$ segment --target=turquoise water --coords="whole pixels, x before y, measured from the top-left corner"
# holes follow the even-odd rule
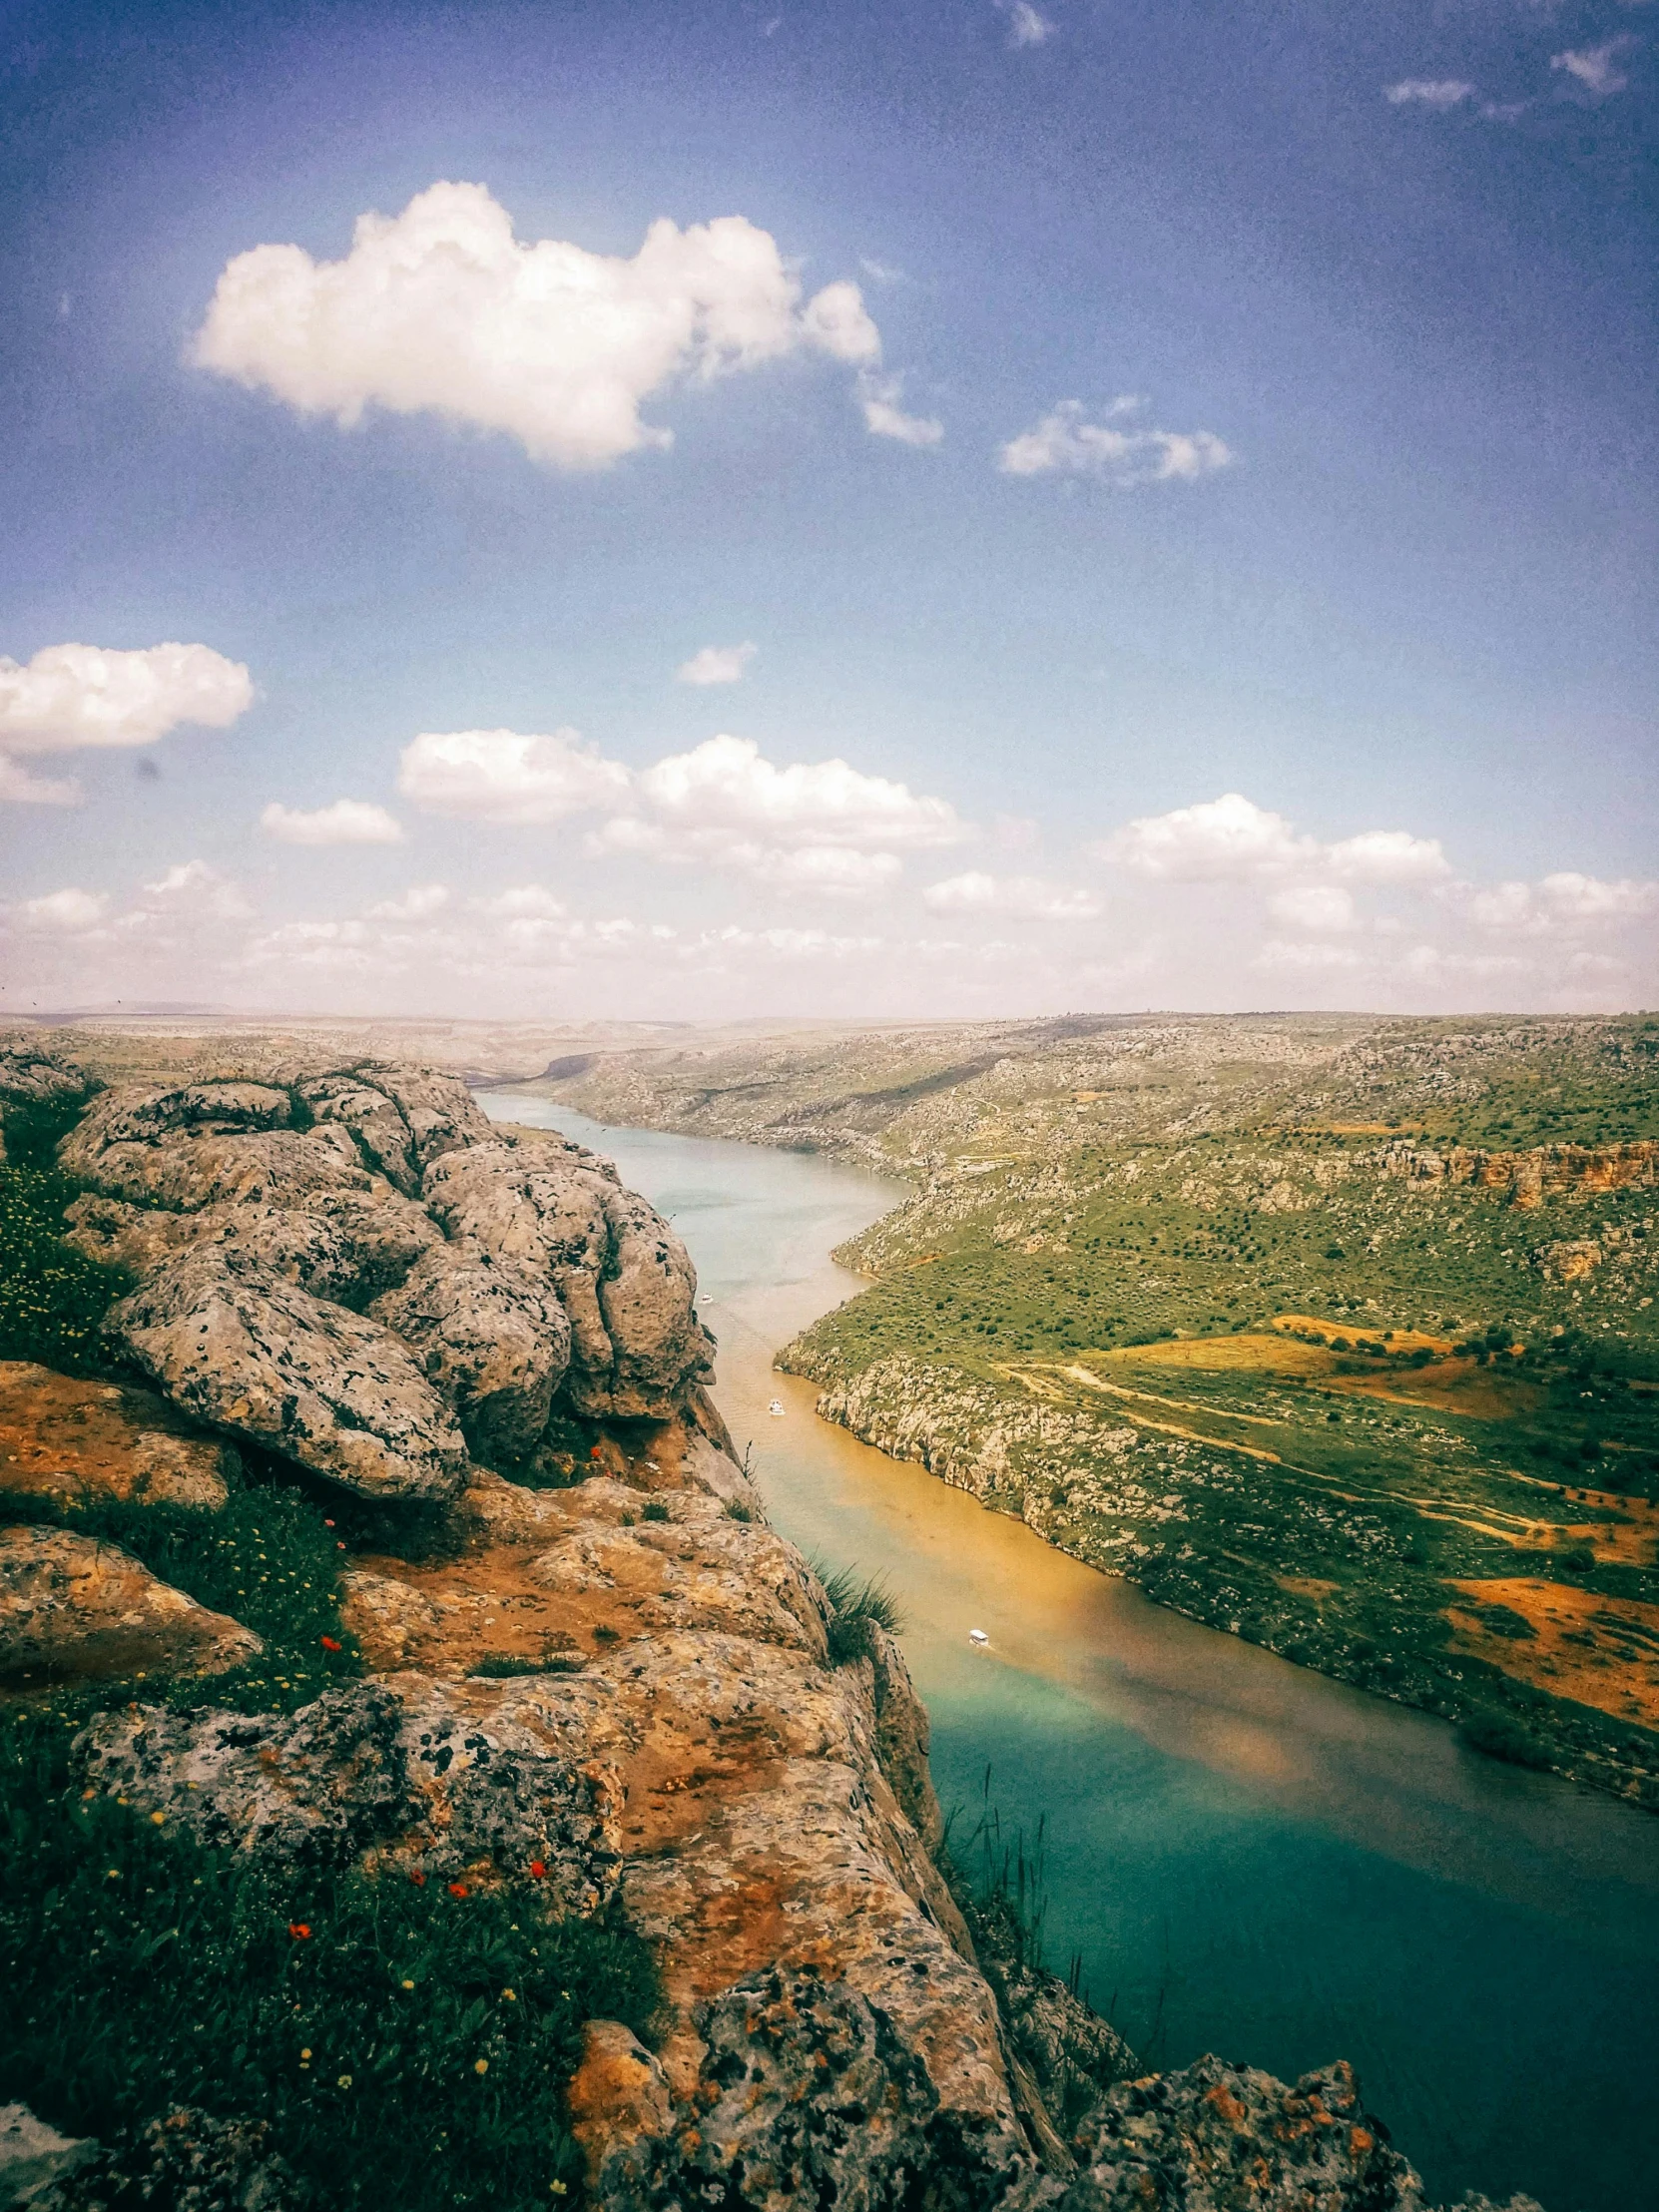
[[[906,1613],[905,1650],[933,1721],[933,1770],[942,1801],[975,1819],[986,1781],[1008,1827],[1046,1815],[1049,1960],[1063,1970],[1075,1952],[1091,1995],[1153,2063],[1180,2065],[1207,2048],[1286,2076],[1344,2055],[1434,2193],[1531,2191],[1552,2212],[1653,2212],[1659,2205],[1652,2141],[1659,2044],[1659,1821],[1559,1783],[1465,1754],[1442,1724],[1347,1689],[1170,1613],[1043,1545],[1030,1531],[816,1419],[811,1387],[770,1372],[775,1347],[859,1287],[826,1259],[830,1248],[896,1202],[895,1186],[819,1158],[600,1126],[517,1089],[481,1098],[498,1117],[556,1127],[616,1159],[625,1179],[671,1216],[699,1266],[702,1308],[721,1341],[717,1399],[754,1462],[776,1525],[828,1562],[883,1571]]]

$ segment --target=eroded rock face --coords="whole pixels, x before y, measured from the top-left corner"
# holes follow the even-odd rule
[[[54,1055],[20,1045],[0,1050],[0,1104],[40,1104],[52,1099],[77,1097],[88,1088],[87,1078],[81,1070]]]
[[[313,1298],[285,1278],[221,1248],[192,1249],[160,1266],[110,1317],[107,1328],[175,1402],[208,1423],[240,1433],[365,1496],[433,1500],[450,1496],[464,1478],[467,1452],[446,1402],[422,1373],[409,1349],[390,1332],[340,1307]]]
[[[407,1196],[418,1196],[425,1169],[450,1150],[491,1140],[491,1126],[461,1081],[429,1069],[367,1064],[300,1082],[295,1090],[317,1122],[338,1123],[350,1132],[365,1163]]]
[[[289,2212],[302,2201],[290,2171],[276,2149],[275,2131],[265,2121],[219,2118],[199,2109],[177,2106],[110,2147],[80,2161],[31,2205],[31,2212],[125,2212],[141,2206],[180,2212]]]
[[[374,1871],[446,1881],[535,1880],[542,1898],[557,1911],[592,1913],[611,1893],[616,1859],[608,1844],[605,1791],[514,1712],[500,1685],[453,1686],[405,1675],[342,1687],[287,1716],[204,1712],[186,1715],[148,1706],[102,1715],[76,1740],[75,1757],[90,1786],[167,1817],[204,1842],[270,1860],[337,1865],[361,1858]]]
[[[236,1621],[207,1609],[154,1575],[124,1550],[68,1530],[46,1526],[0,1528],[0,1680],[15,1688],[36,1688],[62,1680],[118,1678],[140,1672],[213,1674],[237,1666],[262,1651],[261,1639]]]
[[[32,1363],[0,1362],[0,1490],[69,1502],[84,1497],[104,1497],[216,1510],[226,1502],[235,1449],[195,1432],[165,1401],[145,1391],[81,1378],[66,1377]]]
[[[482,1459],[518,1459],[532,1452],[546,1429],[555,1395],[570,1366],[571,1326],[551,1286],[509,1261],[496,1261],[486,1252],[469,1259],[462,1250],[441,1243],[415,1266],[399,1288],[382,1296],[372,1308],[373,1318],[396,1333],[417,1357],[428,1377],[453,1405],[469,1442]]]
[[[530,1145],[482,1144],[445,1155],[424,1179],[425,1202],[454,1244],[519,1266],[552,1282],[570,1321],[572,1344],[566,1393],[575,1410],[593,1417],[666,1417],[678,1409],[688,1387],[710,1371],[714,1346],[694,1314],[696,1274],[681,1242],[654,1211],[578,1148],[555,1141]]]

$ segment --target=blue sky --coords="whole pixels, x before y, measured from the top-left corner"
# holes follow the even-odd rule
[[[14,1011],[138,997],[273,1008],[511,1014],[977,1013],[1110,1005],[1623,1006],[1655,1003],[1655,212],[1651,190],[1659,8],[1621,0],[1230,9],[1190,4],[613,6],[10,8],[0,93],[7,519],[0,546],[0,763],[5,1002]],[[536,302],[546,243],[622,316],[596,333],[574,293]],[[739,217],[746,275],[709,280],[694,227]],[[679,227],[645,277],[633,260],[660,218]],[[377,211],[390,244],[353,254],[353,225]],[[457,292],[432,275],[455,252],[478,263]]]

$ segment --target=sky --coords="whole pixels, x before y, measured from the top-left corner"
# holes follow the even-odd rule
[[[117,1004],[564,1019],[997,1015],[1142,1007],[1597,1010],[1659,1006],[1656,0],[862,0],[183,6],[53,3],[0,9],[0,1009],[13,1016]]]

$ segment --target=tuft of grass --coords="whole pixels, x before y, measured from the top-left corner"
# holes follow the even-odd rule
[[[671,1515],[668,1506],[660,1500],[652,1499],[643,1505],[641,1515],[642,1520],[649,1523],[664,1523],[670,1521]]]
[[[507,1679],[551,1673],[568,1673],[580,1671],[584,1663],[580,1657],[567,1654],[548,1654],[536,1659],[502,1653],[482,1655],[467,1671],[472,1678]]]
[[[733,1499],[728,1501],[724,1509],[725,1516],[742,1523],[753,1523],[755,1516],[753,1509],[740,1499]]]
[[[1459,1741],[1485,1756],[1513,1765],[1547,1771],[1554,1764],[1550,1751],[1520,1723],[1507,1714],[1495,1709],[1474,1713],[1462,1722],[1457,1732]]]
[[[894,1635],[902,1629],[902,1614],[881,1576],[860,1577],[855,1566],[832,1569],[816,1559],[809,1560],[824,1589],[830,1611],[828,1633],[830,1663],[835,1668],[869,1655],[872,1644],[869,1627],[873,1624]]]
[[[520,2212],[581,2191],[583,2163],[562,2106],[588,2016],[608,2016],[644,2029],[659,1996],[650,1950],[617,1919],[551,1921],[531,1886],[463,1895],[360,1874],[264,1869],[196,1844],[103,1797],[83,1804],[72,1788],[63,1734],[46,1716],[14,1714],[0,1726],[0,1944],[11,1963],[0,2021],[0,2079],[55,2126],[109,2140],[178,2102],[268,2121],[311,2212],[451,2212],[456,2206]]]

